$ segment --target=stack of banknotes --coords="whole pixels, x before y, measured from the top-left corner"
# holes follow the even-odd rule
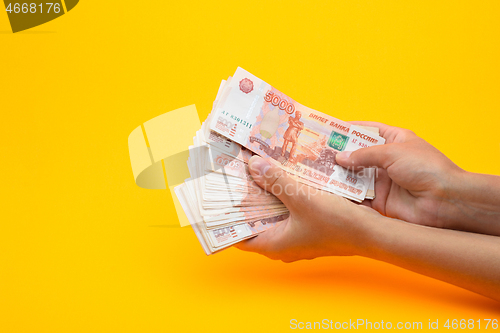
[[[289,216],[288,210],[278,198],[260,188],[251,177],[248,167],[249,160],[255,153],[281,168],[298,181],[312,188],[327,191],[358,202],[374,198],[374,170],[370,168],[362,170],[348,170],[336,164],[335,155],[341,151],[352,151],[366,147],[384,144],[386,140],[378,135],[378,129],[358,126],[345,122],[304,106],[243,69],[239,67],[231,78],[222,81],[211,113],[193,139],[193,145],[189,147],[189,158],[187,162],[191,177],[175,188],[175,192],[206,254],[214,253],[274,227]]]

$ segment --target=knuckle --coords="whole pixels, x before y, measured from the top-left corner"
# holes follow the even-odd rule
[[[265,181],[266,185],[271,186],[272,186],[277,182],[283,177],[284,171],[281,169],[277,167],[272,167],[265,175]]]
[[[273,183],[272,185],[276,184],[278,182],[283,179],[284,175],[285,177],[285,171],[280,168],[276,167],[273,171],[272,179]]]
[[[402,143],[394,143],[386,145],[384,151],[385,149],[386,157],[388,157],[393,155],[397,155],[399,154],[405,149]]]
[[[284,263],[287,263],[288,264],[293,262],[297,260],[296,259],[288,258],[283,258],[280,260]]]
[[[281,258],[279,254],[278,253],[270,252],[265,252],[267,253],[262,253],[263,255],[272,260],[281,260]]]
[[[406,128],[406,133],[410,135],[416,135],[416,134],[413,130],[407,129]]]
[[[281,261],[285,263],[289,263],[293,262],[297,260],[296,256],[295,256],[289,252],[291,251],[280,249],[272,249],[274,250],[269,250],[262,253],[264,255],[270,259],[273,260],[277,261]]]
[[[287,178],[287,174],[282,170],[281,169],[275,173],[273,177],[267,185],[273,190],[273,193],[277,192],[282,193],[285,191],[285,188],[288,184]]]
[[[297,253],[289,252],[282,256],[281,261],[285,263],[292,263],[297,261],[303,258],[299,257]]]
[[[415,132],[411,130],[407,129],[402,129],[403,137],[406,140],[408,140],[417,136]]]

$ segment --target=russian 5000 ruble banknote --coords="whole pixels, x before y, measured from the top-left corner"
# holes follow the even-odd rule
[[[364,128],[345,122],[302,105],[253,75],[239,67],[233,77],[227,81],[220,92],[209,120],[211,130],[241,146],[268,159],[288,172],[321,186],[319,188],[359,201],[364,200],[374,174],[371,169],[361,170],[347,170],[336,164],[335,157],[338,152],[346,150],[352,151],[362,148],[385,143],[385,139]],[[209,133],[208,141],[213,141],[221,149],[242,155],[246,152],[238,151],[238,147],[228,141],[221,140],[215,134]]]
[[[364,199],[373,177],[371,170],[347,170],[336,164],[335,157],[338,152],[346,150],[351,151],[370,146],[384,144],[385,139],[367,130],[309,108],[300,104],[260,79],[238,67],[235,74],[224,86],[219,95],[210,118],[210,129],[278,165],[288,172],[320,185],[322,189],[360,201]],[[227,144],[220,142],[221,149]]]

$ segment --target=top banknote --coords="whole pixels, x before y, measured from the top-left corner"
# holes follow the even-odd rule
[[[370,146],[384,144],[386,140],[370,131],[309,108],[300,104],[267,83],[239,67],[233,76],[225,85],[212,113],[210,129],[243,146],[273,163],[278,164],[288,172],[313,183],[325,190],[345,196],[358,201],[362,201],[374,175],[368,170],[348,170],[336,164],[335,158],[337,153],[343,151],[352,151]]]

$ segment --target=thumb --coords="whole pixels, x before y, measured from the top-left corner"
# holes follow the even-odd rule
[[[298,183],[293,179],[283,170],[280,167],[273,165],[264,159],[255,155],[249,160],[249,167],[250,173],[256,183],[262,188],[278,197],[287,207],[296,201],[296,196],[299,194]]]
[[[364,148],[354,151],[345,151],[341,152],[336,155],[336,162],[340,165],[346,168],[375,167],[386,169],[397,160],[400,156],[395,148],[395,144],[387,144],[385,145],[375,146]]]

